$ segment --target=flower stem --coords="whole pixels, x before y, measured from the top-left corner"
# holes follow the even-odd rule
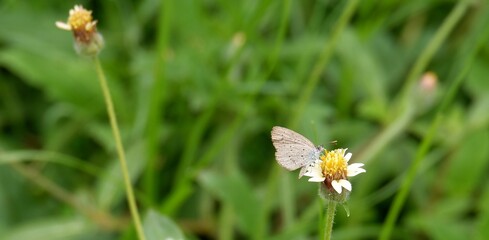
[[[134,223],[138,236],[139,240],[146,240],[143,230],[135,199],[128,170],[127,164],[119,130],[115,113],[109,89],[105,75],[102,67],[98,57],[93,58],[95,64],[97,73],[103,93],[111,126],[120,162],[122,172],[124,180],[125,188],[129,204],[129,206]]]
[[[324,232],[324,240],[330,240],[332,235],[332,230],[335,214],[337,203],[334,201],[332,201],[328,200],[326,215],[325,227]]]

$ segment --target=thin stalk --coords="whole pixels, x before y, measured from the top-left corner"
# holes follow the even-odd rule
[[[115,112],[111,96],[105,75],[102,66],[98,57],[93,58],[95,64],[97,73],[103,93],[112,130],[121,167],[121,170],[123,175],[125,188],[130,210],[139,239],[140,240],[146,240],[144,233],[141,222],[132,187],[128,169],[124,150],[117,121]]]
[[[325,224],[324,235],[324,240],[330,240],[332,235],[332,231],[335,214],[337,203],[334,201],[328,201],[327,207]]]

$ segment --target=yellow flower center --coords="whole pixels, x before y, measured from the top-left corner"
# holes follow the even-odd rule
[[[62,25],[61,28],[67,30],[71,30],[74,36],[77,43],[85,44],[89,44],[94,38],[97,33],[96,26],[97,21],[91,21],[93,20],[92,16],[92,12],[85,9],[80,5],[75,5],[74,9],[70,10],[67,25],[69,25],[68,29]]]
[[[347,163],[344,157],[344,151],[346,151],[342,149],[331,151],[324,150],[320,157],[321,162],[321,166],[322,172],[326,179],[325,181],[329,183],[334,180],[347,179]]]
[[[70,14],[68,20],[68,24],[75,30],[89,30],[91,29],[86,29],[87,26],[91,26],[92,19],[91,11],[89,11],[80,6],[76,6],[73,10],[70,11]]]

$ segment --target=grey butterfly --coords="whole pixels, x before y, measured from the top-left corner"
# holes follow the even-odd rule
[[[278,126],[273,126],[271,133],[271,139],[276,150],[275,155],[277,161],[281,166],[290,171],[302,168],[299,175],[299,178],[303,176],[311,166],[312,168],[318,159],[319,160],[320,153],[324,148],[320,146],[316,146],[309,140],[300,134],[286,128]]]

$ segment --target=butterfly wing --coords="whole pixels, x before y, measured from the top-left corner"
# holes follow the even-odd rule
[[[295,170],[299,168],[304,166],[315,159],[315,156],[319,154],[319,150],[316,148],[312,142],[303,136],[289,129],[282,127],[276,126],[272,128],[271,135],[272,141],[274,146],[276,150],[275,155],[277,161],[281,166],[290,171]]]

